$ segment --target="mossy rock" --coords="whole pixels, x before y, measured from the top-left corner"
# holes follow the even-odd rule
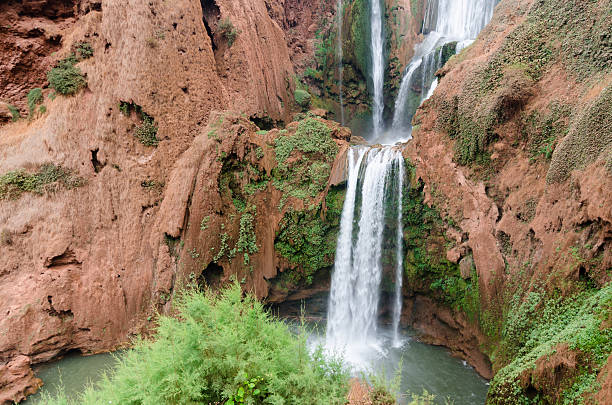
[[[297,89],[294,94],[294,98],[297,104],[301,107],[305,109],[309,107],[311,102],[311,94],[306,91],[307,90]]]
[[[568,134],[560,143],[553,154],[551,163],[546,180],[550,183],[566,181],[572,170],[583,168],[590,163],[594,161],[600,156],[607,156],[612,149],[612,86],[608,86],[601,92],[599,96],[574,119]]]

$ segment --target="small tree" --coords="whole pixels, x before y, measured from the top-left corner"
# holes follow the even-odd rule
[[[225,37],[228,42],[228,47],[232,46],[240,32],[233,24],[229,18],[224,18],[219,24],[219,32]]]

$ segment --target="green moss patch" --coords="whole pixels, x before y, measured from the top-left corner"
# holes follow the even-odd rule
[[[604,156],[612,150],[612,87],[610,86],[603,90],[599,96],[574,119],[568,134],[561,142],[554,153],[547,176],[547,182],[561,182],[567,179],[572,170],[579,169],[594,161],[600,156]]]
[[[8,172],[0,176],[0,199],[18,199],[23,193],[28,192],[39,194],[58,191],[61,186],[67,189],[72,189],[84,185],[85,181],[80,177],[74,174],[61,166],[52,164],[44,164],[34,173],[30,173],[22,169]]]
[[[312,284],[314,274],[320,269],[332,267],[334,260],[340,219],[345,192],[343,188],[334,188],[329,191],[326,200],[327,211],[323,214],[321,205],[315,208],[302,211],[288,210],[280,224],[275,240],[275,249],[297,268],[287,272],[289,281],[294,285],[307,284]]]

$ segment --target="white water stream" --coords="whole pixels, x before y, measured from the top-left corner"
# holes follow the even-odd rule
[[[491,19],[497,0],[435,0],[428,3],[422,30],[427,34],[425,40],[415,47],[415,55],[405,71],[395,105],[395,110],[391,132],[396,139],[408,140],[411,136],[411,127],[410,122],[416,110],[421,103],[431,96],[438,83],[434,75],[444,62],[441,47],[452,42],[457,42],[455,52],[457,53],[470,44]]]
[[[355,146],[348,151],[347,190],[342,213],[328,308],[326,346],[330,351],[341,352],[348,361],[358,368],[367,368],[374,358],[386,355],[390,347],[401,347],[400,323],[402,304],[403,248],[402,206],[405,171],[403,158],[400,149],[392,146],[377,147]],[[410,120],[419,104],[433,93],[438,80],[433,76],[443,62],[442,45],[457,41],[456,52],[470,44],[490,19],[497,0],[432,0],[428,5],[423,30],[426,34],[424,41],[415,47],[415,55],[406,69],[397,98],[391,130],[386,131],[383,120],[384,100],[383,90],[385,65],[383,19],[384,11],[381,0],[371,0],[370,5],[371,31],[372,97],[373,133],[370,139],[390,145],[410,139]],[[392,250],[388,245],[384,250],[386,236],[387,243],[392,240],[393,254],[384,258],[384,264],[393,263],[394,291],[392,298],[391,335],[379,332],[379,306],[383,273],[383,253]],[[416,86],[421,90],[415,106],[413,90]],[[336,52],[341,64],[341,39]],[[341,12],[339,11],[338,31],[341,38]],[[342,0],[338,0],[338,11],[342,6]],[[391,229],[396,232],[392,235],[388,234]]]
[[[374,138],[381,134],[384,128],[383,116],[384,108],[384,96],[383,91],[384,85],[385,57],[384,59],[383,14],[381,4],[381,0],[370,0],[371,6],[371,52],[373,92],[373,122]]]
[[[397,198],[397,194],[385,192],[390,184],[398,184],[398,188],[403,186],[404,165],[401,151],[391,147],[377,148],[362,147],[353,147],[348,153],[348,180],[347,191],[342,214],[328,310],[326,345],[329,349],[336,352],[343,352],[348,361],[358,366],[364,365],[372,350],[381,351],[382,347],[377,331],[378,327],[378,313],[382,272],[383,233],[385,226],[385,206],[394,205],[400,225],[396,235],[397,240],[401,242],[401,198]],[[400,259],[396,266],[395,274],[402,275],[401,260],[401,243],[395,257]],[[396,317],[399,324],[399,310]],[[401,289],[395,295],[401,294]]]

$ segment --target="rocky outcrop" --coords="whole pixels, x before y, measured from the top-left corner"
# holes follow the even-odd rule
[[[611,258],[612,204],[609,191],[612,187],[609,158],[611,144],[609,121],[610,107],[602,107],[609,98],[612,66],[609,56],[610,44],[605,33],[609,24],[605,17],[609,0],[587,4],[569,0],[560,2],[544,1],[499,2],[493,19],[473,46],[453,58],[438,73],[441,82],[433,97],[422,106],[414,120],[414,138],[404,150],[416,167],[416,177],[424,183],[425,203],[436,208],[445,223],[448,244],[447,260],[467,267],[465,260],[473,260],[478,286],[479,310],[474,322],[487,338],[477,343],[490,357],[495,374],[487,403],[514,403],[517,397],[539,394],[546,403],[556,403],[560,397],[593,400],[591,391],[598,392],[610,380],[605,374],[608,352],[598,353],[573,339],[579,332],[568,332],[576,323],[571,314],[581,311],[583,320],[595,315],[594,326],[601,322],[594,313],[609,311],[599,299],[609,293]],[[460,318],[437,315],[418,324],[436,341],[453,347],[462,334],[448,334],[448,328],[469,331],[467,324],[456,328],[446,320]],[[588,337],[609,336],[609,324],[589,328]],[[564,321],[542,318],[554,306],[568,318]],[[539,328],[554,332],[549,341],[538,340]],[[522,333],[530,334],[541,345],[537,351]],[[555,342],[571,344],[555,352]],[[602,385],[581,384],[585,377]],[[470,273],[462,268],[456,271],[465,279]],[[587,42],[588,54],[579,50]],[[533,372],[520,373],[532,366]],[[556,335],[565,329],[567,336]]]
[[[482,376],[487,379],[492,378],[493,374],[490,360],[479,348],[486,343],[486,338],[476,325],[467,318],[465,314],[452,310],[445,306],[441,305],[428,297],[420,295],[415,295],[405,300],[403,310],[402,323],[412,326],[421,333],[420,339],[425,343],[447,347],[454,356],[464,359]]]
[[[29,395],[35,392],[42,385],[42,381],[35,377],[30,365],[30,360],[27,356],[19,355],[6,364],[0,365],[0,403],[13,403],[13,401],[19,402]]]
[[[196,266],[187,249],[194,247],[184,236],[200,229],[200,222],[188,229],[189,219],[207,209],[225,209],[194,184],[218,185],[210,178],[195,177],[212,175],[203,167],[219,167],[210,155],[214,147],[206,143],[211,110],[236,109],[251,136],[259,129],[248,118],[264,127],[290,121],[292,101],[293,69],[284,32],[270,13],[282,3],[259,0],[231,1],[126,2],[107,0],[94,2],[11,2],[2,5],[0,37],[3,55],[12,55],[0,68],[1,99],[24,109],[25,95],[32,87],[42,87],[44,110],[33,120],[20,120],[0,127],[0,176],[19,169],[32,172],[45,163],[60,164],[84,181],[78,188],[59,187],[39,193],[25,193],[18,199],[0,199],[1,246],[0,273],[0,331],[0,363],[6,366],[19,356],[27,356],[34,365],[75,349],[90,353],[114,348],[148,327],[146,319],[155,309],[164,310],[179,276],[207,268]],[[46,84],[46,71],[59,60],[69,56],[78,42],[91,44],[94,56],[77,63],[87,82],[87,87],[73,96],[52,95]],[[248,286],[264,297],[269,287],[265,280],[275,276],[274,225],[261,217],[260,253],[263,272],[251,276]],[[35,383],[25,374],[17,380],[3,376],[16,387],[3,386],[2,391],[23,392]],[[155,126],[154,142],[145,146],[137,137],[146,122],[150,131]],[[207,248],[218,242],[221,235],[198,231]],[[245,148],[235,139],[222,144],[235,154]],[[181,236],[186,247],[177,259],[173,238]],[[269,217],[279,219],[284,214],[270,204]],[[182,257],[189,257],[189,263],[177,274],[177,267]],[[281,198],[281,192],[271,192],[276,202]],[[236,267],[226,266],[226,279]],[[212,264],[210,282],[214,281],[215,268]],[[194,195],[202,200],[194,205]],[[203,162],[192,162],[193,155]]]

